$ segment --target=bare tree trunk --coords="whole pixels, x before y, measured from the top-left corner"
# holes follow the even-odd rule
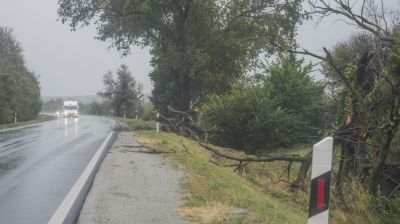
[[[389,153],[391,144],[395,133],[392,129],[392,127],[391,126],[387,132],[384,144],[382,145],[378,159],[378,162],[374,168],[373,171],[370,182],[370,192],[375,195],[377,194],[378,190],[379,181],[379,177],[381,176],[384,169],[385,163],[386,160]]]
[[[296,191],[299,189],[300,189],[305,192],[307,191],[307,186],[306,182],[307,174],[312,162],[312,151],[305,156],[305,160],[301,163],[301,167],[300,168],[295,182],[291,185],[291,189],[292,191]]]

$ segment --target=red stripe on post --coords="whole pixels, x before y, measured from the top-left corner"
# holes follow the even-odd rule
[[[317,203],[316,205],[317,209],[323,209],[325,206],[325,185],[326,181],[323,179],[319,179],[317,185]]]

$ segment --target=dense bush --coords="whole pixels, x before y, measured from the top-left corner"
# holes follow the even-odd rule
[[[389,198],[384,196],[380,194],[378,194],[374,199],[373,204],[377,212],[381,215],[383,224],[384,223],[398,223],[400,218],[400,194],[394,195],[393,197]]]
[[[143,102],[142,103],[142,113],[140,117],[145,121],[151,121],[155,119],[155,110],[154,105],[150,102],[145,101]]]
[[[243,150],[247,152],[254,152],[258,150],[280,147],[289,147],[295,144],[309,142],[319,136],[320,129],[326,121],[326,98],[323,84],[313,81],[309,74],[311,66],[303,66],[303,62],[287,56],[279,62],[271,66],[267,74],[256,82],[248,83],[235,89],[231,93],[219,96],[215,95],[209,98],[208,102],[203,107],[202,120],[212,142],[221,145]]]

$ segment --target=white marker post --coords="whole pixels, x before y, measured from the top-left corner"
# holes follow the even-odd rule
[[[312,164],[311,179],[311,188],[308,220],[308,224],[329,224],[329,204],[330,184],[331,170],[332,164],[333,142],[333,137],[327,137],[313,146]]]
[[[15,111],[14,116],[14,123],[17,123],[17,113]]]
[[[157,113],[156,118],[157,123],[156,124],[156,132],[159,133],[160,131],[160,124],[159,119],[160,115],[161,114]]]

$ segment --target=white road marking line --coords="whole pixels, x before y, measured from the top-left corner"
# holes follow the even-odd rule
[[[73,205],[81,192],[82,189],[92,173],[95,169],[96,165],[107,145],[113,133],[112,131],[107,137],[94,155],[85,169],[81,175],[62,202],[57,209],[51,218],[48,224],[62,224],[64,221]]]

